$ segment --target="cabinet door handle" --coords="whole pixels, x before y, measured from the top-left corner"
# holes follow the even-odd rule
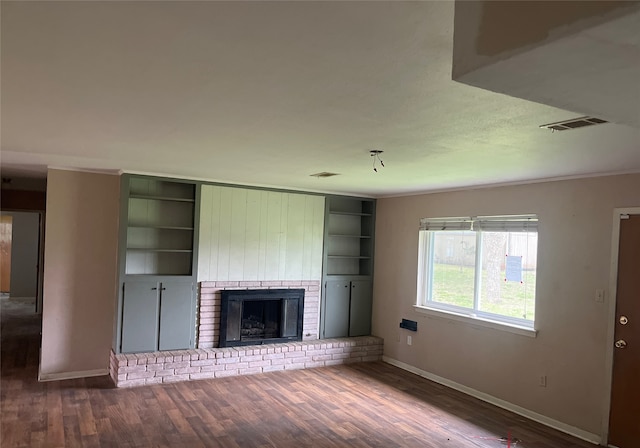
[[[163,291],[166,290],[166,289],[167,288],[163,287],[159,290]]]
[[[159,288],[155,287],[152,287],[151,290],[156,290]]]

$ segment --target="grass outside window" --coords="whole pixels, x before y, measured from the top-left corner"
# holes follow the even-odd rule
[[[535,271],[528,271],[523,273],[524,279],[522,284],[510,282],[504,282],[499,300],[484,303],[483,310],[492,313],[517,318],[526,318],[533,321],[535,317],[535,289],[536,275]],[[438,296],[432,299],[435,301],[473,310],[474,298],[465,285],[473,284],[476,270],[472,267],[468,267],[442,264],[434,264],[434,278],[438,278],[440,283],[438,290]],[[482,278],[486,280],[486,270]],[[501,271],[503,278],[506,271]]]

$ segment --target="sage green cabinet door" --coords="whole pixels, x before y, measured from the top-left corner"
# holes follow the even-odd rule
[[[158,282],[127,282],[124,284],[121,353],[149,352],[157,350],[158,336],[159,302]]]
[[[323,322],[324,322],[324,338],[347,337],[349,333],[349,318],[350,296],[350,281],[327,281],[325,289],[324,314]]]
[[[194,303],[193,282],[163,281],[161,286],[159,345],[159,350],[170,350],[187,349],[193,347],[193,338],[195,333],[194,310]]]
[[[370,280],[351,281],[350,321],[349,328],[349,337],[371,335],[372,298],[372,289]]]

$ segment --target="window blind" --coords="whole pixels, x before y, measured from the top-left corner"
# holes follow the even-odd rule
[[[472,229],[472,222],[471,218],[422,218],[420,221],[420,230],[435,231],[449,230],[452,231],[468,231]]]
[[[512,216],[484,217],[474,218],[474,230],[478,230],[490,232],[497,232],[501,231],[506,232],[537,232],[538,226],[538,219],[536,215],[516,215]]]
[[[508,215],[506,216],[492,216],[449,218],[422,218],[420,221],[420,230],[429,231],[479,231],[496,232],[500,231],[507,232],[537,232],[538,228],[538,220],[537,215]]]

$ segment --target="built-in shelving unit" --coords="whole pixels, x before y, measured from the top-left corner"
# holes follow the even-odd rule
[[[120,279],[117,309],[117,330],[114,336],[113,350],[117,353],[130,353],[193,348],[195,344],[196,280],[199,198],[199,185],[194,182],[172,179],[124,174],[121,183],[121,204],[119,272]]]
[[[329,197],[327,201],[327,213],[325,251],[326,256],[325,263],[325,276],[346,275],[361,275],[368,276],[372,275],[373,235],[373,225],[374,201],[356,198]]]
[[[322,305],[321,320],[321,336],[325,338],[368,335],[371,331],[372,289],[375,201],[371,199],[332,196],[326,198]]]
[[[129,184],[125,275],[192,275],[194,229],[195,185],[191,184],[153,178],[131,177]]]

